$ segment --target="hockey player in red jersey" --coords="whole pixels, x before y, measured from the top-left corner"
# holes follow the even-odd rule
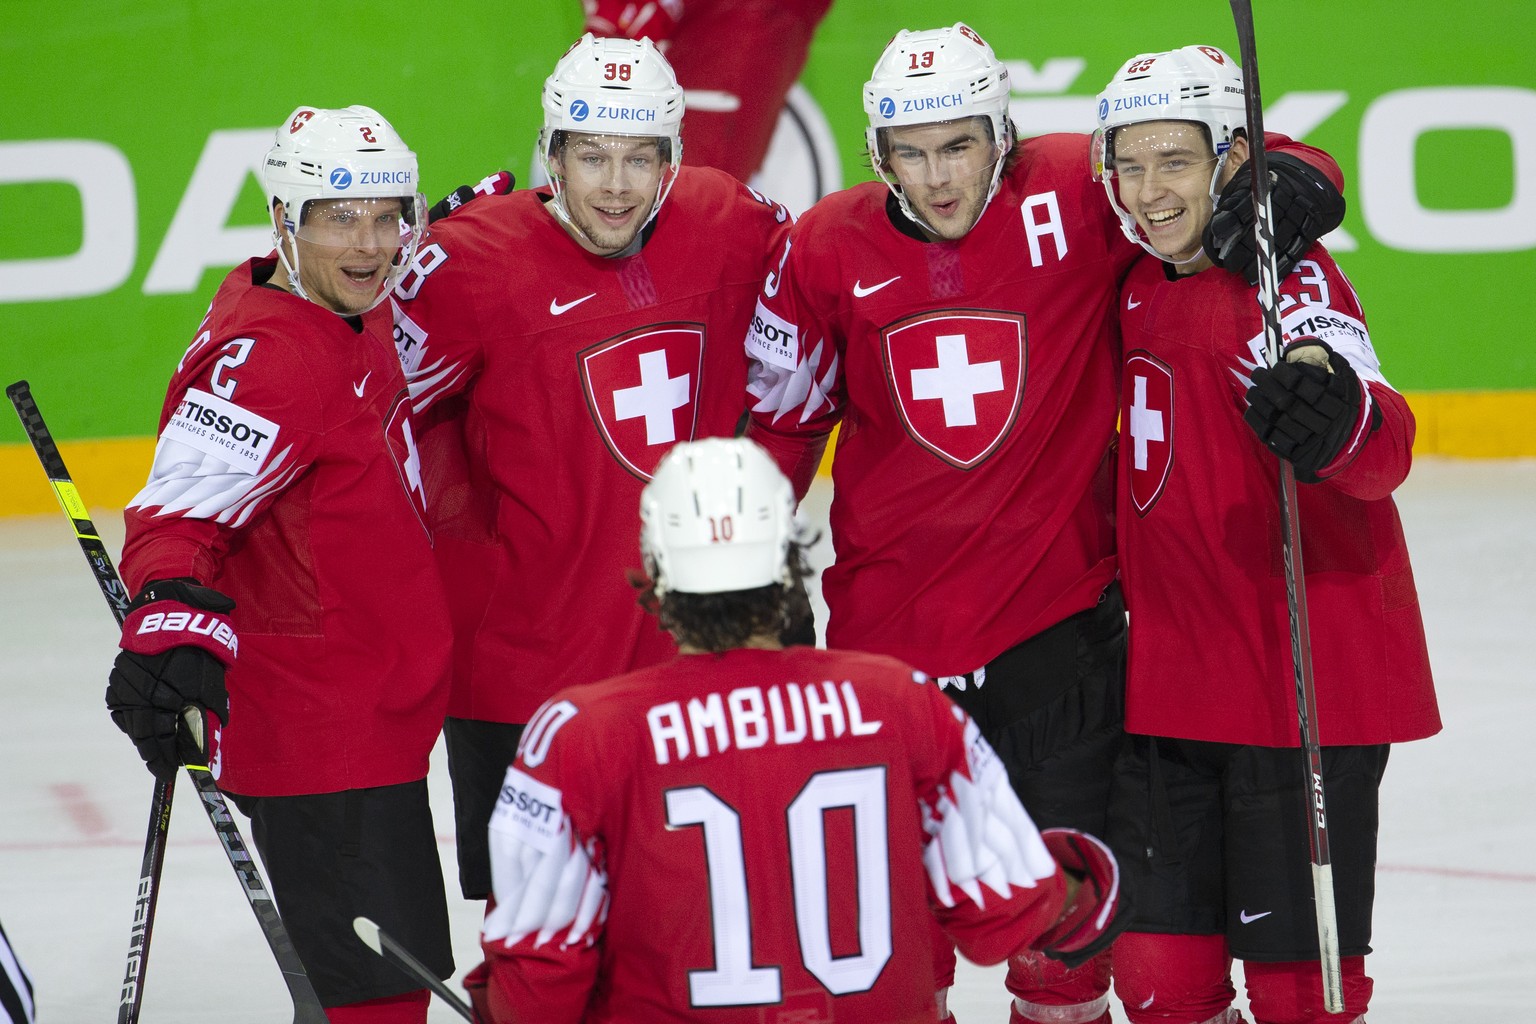
[[[1071,829],[1037,832],[978,728],[918,672],[887,656],[780,645],[785,619],[810,614],[799,583],[806,570],[793,524],[793,489],[765,452],[747,439],[714,439],[681,444],[665,457],[641,497],[641,540],[651,587],[645,596],[682,651],[664,664],[555,694],[531,721],[490,825],[495,894],[482,934],[490,984],[475,999],[487,1021],[562,1024],[619,1022],[753,1024],[768,1019],[932,1024],[936,1017],[931,924],[935,918],[973,960],[994,964],[1027,943],[1072,962],[1106,946],[1117,929],[1118,888],[1114,860],[1096,839]]]
[[[652,39],[665,53],[683,89],[709,103],[691,112],[683,135],[691,165],[717,167],[746,182],[757,172],[766,156],[788,93],[803,68],[817,27],[831,5],[831,0],[584,0],[585,26],[594,35]]]
[[[767,281],[747,344],[752,361],[750,434],[768,448],[804,493],[832,426],[840,422],[830,523],[837,561],[824,575],[828,645],[890,653],[938,678],[979,723],[1036,821],[1103,832],[1113,759],[1122,740],[1125,617],[1115,577],[1113,489],[1119,355],[1115,329],[1117,284],[1135,257],[1086,172],[1088,135],[1052,135],[1015,142],[1007,70],[977,33],[959,23],[943,30],[898,33],[882,54],[864,91],[871,162],[885,184],[867,183],[822,199],[793,229],[782,267]],[[1071,971],[1027,954],[1009,963],[1013,1021],[1107,1021],[1108,959]],[[1328,181],[1311,169],[1317,187],[1276,189],[1275,207],[1300,214],[1280,226],[1328,230],[1304,214]],[[1326,155],[1277,139],[1277,144],[1335,170]],[[1243,256],[1228,246],[1234,267],[1247,270]]]
[[[791,215],[722,172],[679,165],[683,96],[668,65],[650,42],[586,36],[562,57],[544,86],[542,146],[552,187],[478,198],[434,226],[398,289],[397,342],[418,408],[434,420],[423,442],[423,461],[438,483],[431,514],[456,624],[456,662],[446,737],[457,811],[461,888],[467,898],[483,899],[490,890],[484,831],[522,724],[559,686],[603,678],[669,657],[676,647],[637,607],[621,572],[635,563],[629,514],[660,455],[677,440],[734,433],[744,413],[745,358],[740,347],[758,289],[783,247]]]
[[[132,737],[152,771],[163,778],[189,757],[210,766],[220,786],[254,822],[254,839],[295,947],[333,1024],[418,1024],[426,1019],[428,993],[362,948],[350,932],[355,915],[383,915],[444,978],[453,972],[446,907],[424,775],[446,706],[451,639],[443,589],[433,562],[406,383],[392,343],[386,294],[410,258],[425,224],[415,155],[376,111],[355,105],[338,111],[300,106],[277,132],[262,171],[277,252],[247,262],[227,276],[170,383],[149,482],[127,507],[123,573],[135,597],[106,695],[115,722]],[[206,756],[177,724],[186,705],[210,713]]]
[[[1128,60],[1100,97],[1096,147],[1100,178],[1129,235],[1149,250],[1124,281],[1120,319],[1124,342],[1118,524],[1122,573],[1131,619],[1125,724],[1133,739],[1122,759],[1111,806],[1111,829],[1136,899],[1134,925],[1114,946],[1115,986],[1133,1024],[1225,1024],[1243,1019],[1232,1006],[1231,957],[1242,958],[1251,1012],[1263,1024],[1363,1021],[1372,986],[1363,966],[1370,939],[1378,790],[1390,743],[1430,736],[1440,725],[1412,573],[1392,492],[1408,473],[1415,422],[1403,398],[1385,381],[1356,292],[1322,245],[1311,245],[1280,285],[1279,312],[1287,345],[1283,363],[1268,368],[1256,289],[1213,267],[1201,241],[1215,192],[1234,178],[1247,155],[1242,70],[1216,47],[1190,46]],[[1279,516],[1277,454],[1294,464],[1302,541],[1345,996],[1343,1014],[1324,1009],[1308,852],[1309,791],[1299,742]]]

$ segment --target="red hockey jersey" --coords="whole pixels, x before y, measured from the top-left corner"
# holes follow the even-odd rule
[[[1092,603],[1114,576],[1111,449],[1115,431],[1117,350],[1114,343],[1115,287],[1134,254],[1087,172],[1087,136],[1055,134],[1026,141],[986,212],[960,241],[922,243],[897,230],[886,213],[886,186],[871,182],[825,198],[799,219],[781,275],[768,281],[749,340],[753,437],[770,450],[803,492],[829,429],[842,421],[833,466],[834,495],[830,521],[837,562],[824,573],[828,645],[888,653],[937,676],[969,673],[1013,645]]]
[[[479,720],[522,722],[558,687],[609,677],[675,654],[674,642],[639,609],[625,569],[638,569],[639,493],[661,455],[676,441],[733,434],[742,416],[746,362],[740,346],[758,287],[782,248],[790,214],[717,170],[683,167],[638,255],[607,260],[582,249],[543,206],[548,194],[530,191],[480,198],[434,226],[397,291],[396,340],[419,411],[441,403],[452,417],[430,429],[422,451],[449,502],[433,507],[439,554],[455,615],[456,658],[450,714]]]
[[[1263,363],[1262,322],[1253,287],[1216,270],[1169,280],[1160,261],[1147,257],[1135,265],[1125,284],[1120,315],[1126,355],[1123,386],[1119,535],[1123,578],[1131,625],[1126,727],[1135,733],[1293,748],[1299,743],[1279,509],[1277,461],[1242,420],[1250,372]],[[1403,398],[1384,379],[1359,302],[1348,280],[1323,248],[1315,245],[1282,284],[1281,317],[1286,339],[1316,335],[1348,359],[1362,380],[1366,407],[1353,435],[1320,483],[1297,487],[1321,743],[1330,745],[1387,743],[1426,737],[1440,729],[1418,600],[1400,521],[1391,494],[1409,470],[1415,421]],[[1380,417],[1380,429],[1368,431],[1373,409]]]
[[[490,823],[494,897],[483,928],[494,1020],[559,1024],[619,1022],[757,1024],[767,1019],[931,1024],[935,1015],[931,921],[935,915],[968,958],[996,963],[1041,935],[1063,909],[1064,879],[1008,783],[1005,770],[970,720],[919,674],[882,656],[796,648],[687,655],[613,680],[560,692],[531,721]]]
[[[231,717],[216,739],[213,768],[222,788],[245,795],[295,795],[397,784],[423,778],[446,706],[450,634],[443,592],[433,563],[405,380],[390,342],[387,310],[348,320],[299,297],[267,286],[276,259],[251,259],[226,277],[169,387],[149,482],[127,507],[123,571],[132,592],[153,579],[192,576],[235,599],[239,652],[227,675]]]
[[[768,278],[749,337],[751,436],[769,449],[803,495],[833,424],[839,423],[830,524],[837,562],[824,573],[828,645],[889,653],[938,677],[972,672],[1014,645],[1092,604],[1114,576],[1113,457],[1119,364],[1115,304],[1118,282],[1140,250],[1130,245],[1088,168],[1089,136],[1060,134],[1022,141],[989,207],[959,242],[920,242],[892,226],[886,187],[870,182],[825,198],[799,219],[782,270]],[[1322,152],[1274,135],[1271,148],[1296,154],[1336,178],[1337,166]]]

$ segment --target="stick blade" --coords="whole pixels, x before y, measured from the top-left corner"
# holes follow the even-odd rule
[[[354,930],[360,939],[377,954],[383,955],[382,943],[380,937],[380,930],[377,924],[365,916],[359,916],[354,918],[353,924]]]

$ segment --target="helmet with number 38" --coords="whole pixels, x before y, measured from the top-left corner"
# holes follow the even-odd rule
[[[566,223],[572,223],[563,196],[565,182],[560,159],[561,148],[570,135],[657,138],[660,159],[666,168],[659,181],[652,207],[644,223],[654,219],[673,183],[682,155],[681,129],[684,110],[684,94],[671,67],[650,39],[598,38],[587,32],[562,56],[544,84],[542,95],[543,123],[538,150],[556,197],[551,210]]]

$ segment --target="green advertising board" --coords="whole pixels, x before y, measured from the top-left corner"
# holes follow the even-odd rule
[[[451,3],[385,11],[275,0],[259,5],[206,2],[95,2],[68,7],[2,0],[0,47],[6,85],[0,111],[0,210],[6,214],[0,257],[0,383],[29,378],[57,436],[104,463],[132,458],[123,480],[142,479],[166,381],[227,268],[270,247],[255,170],[276,125],[296,106],[365,103],[383,111],[420,154],[429,200],[504,166],[527,178],[538,124],[541,80],[581,28],[579,0],[506,5]],[[1536,17],[1525,3],[1477,1],[1454,10],[1419,0],[1388,5],[1256,0],[1267,126],[1329,150],[1347,175],[1350,208],[1343,229],[1327,240],[1363,298],[1387,377],[1411,398],[1420,419],[1419,450],[1461,454],[1536,454],[1526,423],[1536,404],[1536,350],[1529,331],[1536,308],[1536,78],[1527,47]],[[1130,5],[1021,5],[994,0],[938,5],[901,0],[838,0],[824,20],[759,184],[797,209],[829,189],[866,180],[860,85],[892,32],[964,20],[986,36],[1012,72],[1014,118],[1024,134],[1092,129],[1094,96],[1122,61],[1135,53],[1204,42],[1237,52],[1228,7],[1219,0],[1152,9]],[[15,420],[0,414],[0,512],[29,509],[14,493],[43,489],[15,479],[23,437]],[[121,504],[132,488],[113,478],[95,500]]]

